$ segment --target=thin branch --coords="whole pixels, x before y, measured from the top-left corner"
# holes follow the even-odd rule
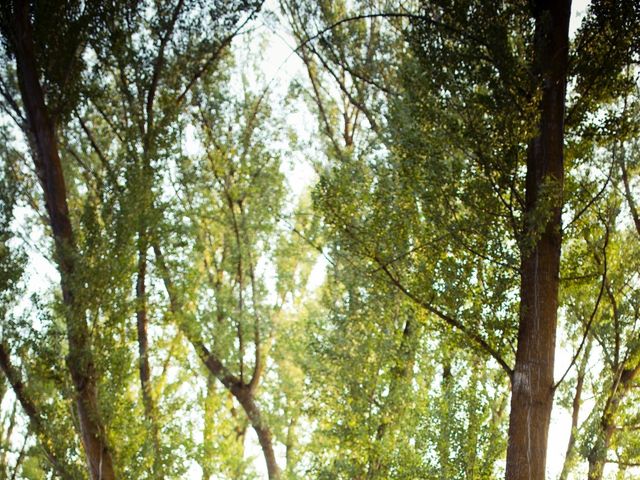
[[[244,21],[231,33],[221,41],[218,47],[197,71],[185,87],[181,94],[176,98],[176,104],[181,104],[188,93],[198,81],[219,58],[223,50],[230,45],[232,41],[248,23],[261,8],[263,2],[261,2],[254,11],[252,11]]]
[[[27,433],[24,437],[23,443],[13,468],[13,472],[10,480],[16,480],[18,472],[23,462],[25,456],[27,443],[31,434]]]
[[[12,364],[9,352],[4,343],[0,343],[0,368],[5,375],[18,401],[29,419],[31,427],[40,435],[46,437],[46,433],[43,421],[39,412],[35,404],[29,396],[26,390],[18,369]],[[53,468],[61,478],[71,480],[74,478],[58,458],[52,449],[53,442],[47,439],[47,441],[39,442],[43,449],[47,459]]]
[[[631,189],[627,171],[626,164],[623,153],[620,160],[620,165],[625,192],[625,197],[631,213],[637,233],[640,235],[640,215],[638,212],[636,204]]]
[[[153,126],[154,115],[153,112],[153,107],[162,69],[164,65],[166,47],[173,33],[175,25],[184,4],[184,0],[179,0],[173,12],[166,30],[160,40],[157,56],[154,63],[152,77],[147,96],[146,103],[146,130],[145,140],[147,143],[149,139],[148,135]]]
[[[323,36],[327,33],[344,24],[365,19],[382,18],[405,18],[421,20],[434,25],[439,26],[459,34],[464,33],[452,27],[429,17],[425,15],[397,12],[381,12],[379,13],[361,14],[344,18],[335,22],[312,35],[309,36],[296,47],[295,52],[296,52],[315,40]]]
[[[374,256],[372,259],[378,263],[383,271],[391,281],[404,295],[429,312],[435,315],[452,327],[458,330],[474,342],[485,352],[495,359],[500,366],[508,375],[510,379],[513,374],[513,370],[496,350],[483,338],[476,332],[470,329],[458,320],[441,311],[418,297],[408,290],[393,274],[386,265]]]
[[[121,128],[123,131],[127,129],[123,126],[120,126],[116,127],[116,126],[103,109],[97,104],[93,98],[89,97],[86,99],[95,107],[97,111],[110,128],[115,135],[117,136],[121,143],[125,144],[126,143],[124,139],[121,135],[119,131]]]
[[[606,463],[616,464],[623,467],[640,467],[640,462],[630,462],[619,460],[610,459],[606,459]]]
[[[180,329],[185,335],[195,349],[199,357],[209,370],[227,388],[242,386],[241,380],[227,370],[222,361],[207,348],[201,338],[188,326],[178,319],[177,324]],[[169,299],[170,310],[175,317],[179,317],[182,313],[182,306],[179,301],[176,290],[171,278],[160,247],[157,243],[153,243],[153,248],[157,265],[159,269],[163,283]]]
[[[589,319],[587,323],[583,337],[577,350],[566,370],[559,380],[559,381],[554,384],[552,388],[554,391],[562,383],[569,372],[576,362],[584,346],[599,307],[603,294],[605,290],[607,274],[607,259],[606,250],[609,240],[609,228],[607,224],[605,227],[605,240],[603,248],[603,267],[602,280],[597,298]]]
[[[315,48],[309,47],[320,60],[324,67],[334,79],[343,93],[347,98],[351,104],[364,113],[368,120],[372,129],[375,133],[379,133],[379,128],[377,123],[369,109],[361,102],[354,98],[354,97],[346,86],[344,80],[340,79],[336,73],[324,58],[324,57],[319,54]]]
[[[582,209],[577,212],[574,217],[567,225],[562,228],[565,230],[577,221],[604,193],[608,184],[612,177],[615,161],[615,152],[613,161],[608,175],[601,189],[584,205]]]
[[[16,124],[22,129],[26,129],[27,121],[23,114],[22,110],[18,105],[16,101],[9,92],[9,89],[4,80],[0,75],[0,93],[10,107],[11,111],[7,110],[6,111],[11,117]]]
[[[334,148],[339,155],[341,155],[341,148],[336,139],[325,108],[321,98],[321,94],[316,77],[313,73],[311,63],[307,56],[301,50],[300,56],[307,69],[308,74],[314,94],[315,101],[323,123],[324,123],[325,132],[329,138]]]

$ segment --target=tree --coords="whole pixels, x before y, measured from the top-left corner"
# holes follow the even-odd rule
[[[55,244],[55,260],[59,270],[66,317],[69,352],[67,364],[75,386],[78,417],[81,425],[82,439],[91,478],[112,479],[116,478],[111,451],[105,438],[106,434],[98,409],[94,361],[89,342],[89,329],[87,321],[77,300],[77,287],[73,277],[77,267],[74,233],[69,214],[65,181],[58,146],[56,130],[56,112],[51,111],[47,103],[40,78],[42,51],[42,44],[38,45],[35,35],[52,34],[51,25],[43,25],[44,32],[32,23],[29,2],[21,1],[4,5],[2,19],[4,39],[15,59],[17,78],[24,109],[25,132],[33,146],[33,160],[45,198],[46,208]],[[82,15],[72,14],[69,31],[62,31],[65,52],[72,52],[61,57],[65,60],[57,69],[68,69],[73,75],[76,58],[74,54],[84,40],[77,32],[82,33],[84,19]],[[59,76],[51,82],[62,89],[65,85],[56,85],[55,81],[67,79]],[[62,7],[55,12],[63,18],[66,13]],[[60,107],[64,106],[64,95]],[[36,16],[36,21],[43,17]],[[60,70],[53,73],[61,74]]]
[[[561,213],[567,199],[565,189],[565,134],[576,135],[592,120],[588,116],[620,95],[618,76],[632,61],[629,39],[634,38],[635,10],[630,6],[621,37],[610,36],[614,4],[595,1],[570,58],[568,32],[570,2],[536,2],[529,6],[482,2],[442,2],[416,5],[415,10],[376,9],[377,5],[357,4],[351,13],[343,5],[293,8],[294,29],[306,23],[298,19],[303,11],[320,25],[315,32],[299,34],[300,50],[310,51],[327,69],[338,87],[356,109],[366,116],[374,96],[349,96],[349,88],[362,92],[371,87],[388,96],[389,120],[372,119],[368,125],[379,134],[381,149],[364,157],[340,157],[334,173],[326,173],[319,204],[330,226],[351,237],[350,251],[378,265],[380,273],[417,304],[467,337],[466,343],[493,357],[511,379],[513,388],[506,478],[544,478],[548,426],[556,383],[553,378],[562,236]],[[386,18],[409,42],[409,50],[386,51],[361,32],[374,30],[377,19]],[[492,310],[473,315],[465,302],[482,304],[473,290],[483,263],[496,293]],[[392,162],[403,181],[387,194],[395,212],[384,210],[389,203],[378,203],[370,191],[393,177],[385,163]],[[377,74],[399,57],[403,64],[397,82],[379,84]],[[506,315],[504,323],[489,319],[512,311],[513,294],[517,292],[519,315],[516,323]],[[365,185],[359,195],[343,188],[347,175],[354,176]],[[568,72],[578,82],[567,112],[565,94]],[[444,273],[447,264],[461,266],[454,276],[464,275],[466,285],[460,285]],[[362,50],[377,52],[370,60],[381,66],[362,70]],[[403,217],[409,236],[398,235],[399,228],[388,219]],[[516,331],[518,344],[513,368],[508,346]],[[609,68],[612,74],[595,81],[595,72]],[[326,122],[327,103],[319,110],[321,127]],[[315,93],[317,81],[310,72]]]
[[[163,280],[171,313],[208,371],[233,397],[242,410],[256,434],[265,459],[269,478],[280,478],[282,471],[275,454],[276,436],[282,426],[276,420],[280,392],[277,386],[280,366],[271,362],[272,350],[286,357],[287,341],[280,338],[278,329],[285,316],[294,313],[314,256],[298,242],[293,242],[279,224],[281,218],[287,217],[280,153],[272,144],[277,135],[266,123],[271,114],[267,92],[256,95],[245,89],[241,100],[233,101],[227,87],[205,82],[194,98],[193,117],[201,147],[198,156],[182,156],[176,165],[176,175],[167,179],[175,190],[178,201],[169,205],[165,215],[166,220],[156,225],[154,250],[158,274]],[[186,230],[175,229],[173,218],[188,218]],[[277,383],[269,392],[270,401],[258,394],[265,385]],[[276,281],[270,288],[266,269],[273,271]]]
[[[202,11],[205,15],[189,22],[182,20],[177,25],[184,30],[167,46],[183,8],[183,18],[195,13],[198,3],[177,2],[168,23],[158,14],[155,22],[147,23],[145,5],[106,4],[93,2],[68,5],[57,2],[13,2],[2,7],[2,30],[6,57],[15,60],[15,70],[6,62],[3,83],[4,107],[22,130],[27,141],[42,189],[55,248],[54,256],[60,276],[68,349],[67,365],[75,386],[79,428],[91,478],[117,478],[113,446],[109,444],[105,405],[98,393],[109,375],[119,400],[124,400],[123,390],[117,391],[119,381],[125,380],[127,369],[121,356],[127,347],[121,344],[111,351],[107,365],[97,365],[95,351],[104,352],[118,343],[113,331],[96,328],[124,318],[129,297],[125,292],[130,272],[131,209],[127,208],[127,197],[147,188],[131,165],[112,164],[108,152],[115,148],[135,159],[140,146],[145,162],[132,162],[148,174],[151,159],[161,144],[154,122],[156,95],[174,93],[179,106],[196,82],[211,69],[223,48],[228,45],[244,12],[254,12],[256,4],[244,2],[229,4],[219,12]],[[153,420],[154,406],[150,391],[146,331],[145,283],[146,253],[143,227],[138,251],[137,310],[140,354],[140,377],[145,408],[151,427],[156,460],[154,476],[162,476],[157,425]],[[121,95],[106,106],[99,101],[96,88],[108,86],[110,77],[102,77],[91,87],[86,74],[88,62],[95,67],[114,68],[120,73]],[[149,57],[146,51],[131,52],[121,45],[127,34],[147,36],[157,48],[156,56]],[[97,116],[99,126],[108,126],[109,148],[102,149],[92,123],[86,122],[82,115],[90,112]],[[180,73],[173,68],[175,84],[162,83],[166,59],[170,54],[175,65],[185,67]],[[73,143],[68,123],[74,116],[86,137],[85,142]],[[129,105],[124,125],[112,122],[119,100]],[[23,404],[33,424],[38,419],[35,404],[26,398]],[[222,39],[202,36],[219,21]],[[129,91],[133,61],[136,68],[144,65],[150,67],[132,76],[137,91]],[[79,93],[95,102],[96,109],[79,107]],[[179,56],[184,45],[198,55],[186,62]],[[77,161],[84,184],[76,178],[68,159]],[[132,95],[145,96],[144,109],[138,109]],[[175,124],[175,106],[161,121]],[[77,150],[87,146],[91,161],[78,155]],[[123,188],[119,175],[123,170],[130,183]],[[6,370],[17,374],[6,352]],[[109,247],[117,260],[107,267]],[[111,305],[105,294],[110,290],[116,293]],[[99,169],[92,170],[94,158],[99,160]],[[136,222],[150,213],[146,207]],[[141,137],[136,135],[134,127],[141,126]],[[206,51],[212,44],[216,47],[213,52]],[[13,382],[14,390],[21,384]]]

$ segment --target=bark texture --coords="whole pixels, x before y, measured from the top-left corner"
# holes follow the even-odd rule
[[[559,271],[562,236],[561,214],[564,171],[563,151],[566,78],[568,58],[568,30],[570,15],[570,0],[533,1],[533,12],[535,20],[534,72],[541,88],[540,116],[537,135],[528,144],[525,209],[526,226],[522,242],[520,319],[515,367],[512,380],[512,394],[506,469],[506,479],[511,480],[543,480],[545,476],[548,431],[553,400],[553,380],[558,301]]]
[[[151,383],[151,371],[149,359],[148,332],[148,320],[146,286],[147,255],[146,250],[146,242],[141,241],[138,258],[138,274],[136,282],[136,292],[137,304],[136,319],[139,359],[139,372],[145,416],[150,429],[154,455],[153,462],[153,478],[158,479],[163,478],[159,427],[156,415],[156,406]]]
[[[73,232],[68,210],[65,181],[59,154],[54,122],[46,105],[43,91],[40,81],[31,22],[29,16],[29,1],[19,0],[13,5],[13,42],[19,86],[32,141],[35,151],[33,157],[37,174],[43,190],[50,225],[53,233],[55,248],[55,258],[61,278],[61,286],[66,313],[69,353],[66,361],[76,390],[76,405],[83,446],[87,459],[91,480],[111,480],[116,478],[110,450],[106,441],[105,429],[99,414],[95,371],[90,344],[88,323],[77,303],[72,279],[75,271],[75,248]]]

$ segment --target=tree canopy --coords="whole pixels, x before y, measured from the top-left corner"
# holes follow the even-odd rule
[[[33,480],[200,479],[500,479],[513,480],[637,478],[640,473],[640,41],[640,3],[627,0],[558,1],[444,0],[426,1],[190,0],[7,0],[0,8],[0,436],[0,478]]]

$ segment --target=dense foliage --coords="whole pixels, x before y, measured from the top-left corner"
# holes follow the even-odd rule
[[[395,2],[380,1],[234,0],[110,1],[6,0],[0,8],[0,479],[358,479],[453,479],[636,478],[640,473],[640,206],[640,3],[626,0],[592,0],[580,20],[571,2],[450,0]],[[276,41],[290,47],[275,64]]]

